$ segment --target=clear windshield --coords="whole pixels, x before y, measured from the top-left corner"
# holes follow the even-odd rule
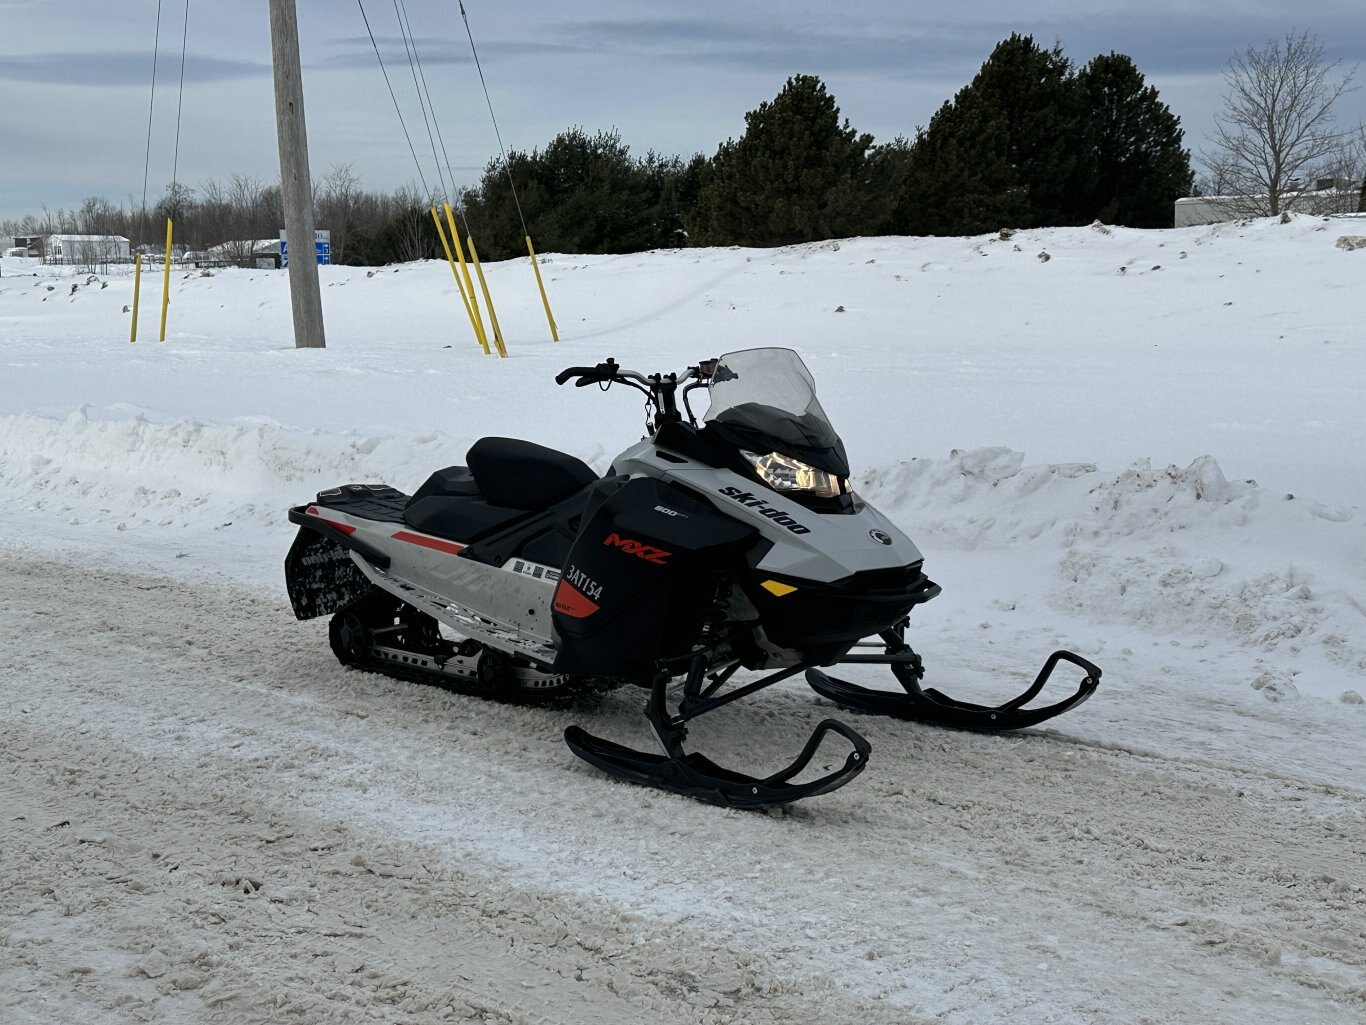
[[[703,421],[729,425],[771,438],[781,447],[804,449],[833,447],[839,444],[838,436],[817,399],[812,375],[795,351],[782,348],[757,348],[725,354],[718,361],[709,386],[710,404]]]

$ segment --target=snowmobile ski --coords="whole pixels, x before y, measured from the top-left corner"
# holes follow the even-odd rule
[[[712,687],[704,692],[700,685],[707,666],[707,657],[699,653],[692,661],[678,712],[670,714],[667,707],[667,688],[672,675],[664,669],[654,679],[646,712],[664,754],[641,752],[591,735],[580,726],[569,726],[564,739],[573,752],[605,772],[631,782],[651,786],[723,806],[741,809],[758,809],[785,805],[807,797],[827,793],[847,784],[866,768],[872,745],[848,725],[832,718],[820,721],[794,762],[776,773],[759,778],[722,767],[702,754],[684,752],[685,722],[732,700],[796,674],[797,668],[784,670],[719,697],[712,696],[729,673],[712,677]],[[852,748],[839,768],[811,781],[792,782],[809,766],[830,734],[836,734],[848,741]]]
[[[1059,715],[1083,703],[1095,692],[1102,674],[1100,668],[1075,653],[1059,649],[1051,654],[1031,685],[1016,698],[995,706],[975,704],[951,698],[934,689],[920,687],[925,671],[920,657],[902,639],[899,631],[888,631],[882,635],[888,649],[884,656],[846,656],[841,663],[886,663],[903,688],[902,693],[873,689],[838,679],[817,668],[807,669],[806,678],[813,690],[844,708],[901,719],[957,728],[984,731],[1004,731],[1030,727]],[[1061,661],[1081,667],[1085,674],[1077,690],[1069,697],[1051,704],[1030,708],[1023,707],[1039,695]]]

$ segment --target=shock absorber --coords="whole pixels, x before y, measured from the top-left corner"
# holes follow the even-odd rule
[[[693,648],[694,652],[704,651],[713,645],[718,625],[726,620],[730,583],[725,574],[718,573],[715,576],[711,600],[701,613],[697,635]]]

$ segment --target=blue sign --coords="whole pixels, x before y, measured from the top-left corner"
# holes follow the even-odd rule
[[[315,231],[315,255],[317,264],[321,266],[330,265],[331,261],[330,230],[323,229]],[[286,232],[281,228],[280,235],[281,266],[288,268],[288,250]]]

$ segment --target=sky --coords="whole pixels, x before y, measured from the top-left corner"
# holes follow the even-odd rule
[[[791,74],[818,74],[852,125],[882,141],[908,136],[972,78],[997,42],[1016,31],[1062,49],[1078,66],[1101,53],[1127,53],[1183,123],[1187,145],[1199,158],[1226,90],[1222,73],[1233,55],[1297,29],[1314,33],[1344,70],[1366,59],[1366,39],[1357,0],[1304,0],[1288,16],[1284,4],[1244,0],[1190,5],[1166,0],[1140,5],[1112,2],[1019,4],[1002,0],[953,5],[861,0],[832,5],[799,0],[673,4],[586,0],[571,5],[535,0],[513,4],[466,0],[464,7],[505,147],[531,151],[569,127],[617,130],[634,155],[709,153],[744,130],[744,114],[776,95]],[[94,194],[126,206],[155,201],[173,178],[191,185],[240,173],[270,181],[278,177],[267,4],[230,0],[187,1],[168,0],[0,0],[0,219],[76,206]],[[361,0],[320,0],[297,0],[312,176],[317,180],[335,165],[350,164],[366,188],[383,191],[440,180],[399,29],[399,0]],[[457,0],[402,0],[435,110],[442,172],[448,163],[456,187],[472,185],[499,147]],[[1349,126],[1366,120],[1366,91],[1358,90],[1340,104],[1339,120]],[[364,21],[373,31],[418,158],[409,149]],[[159,5],[160,25],[155,94],[151,86]],[[182,39],[185,43],[183,102],[179,101]]]

